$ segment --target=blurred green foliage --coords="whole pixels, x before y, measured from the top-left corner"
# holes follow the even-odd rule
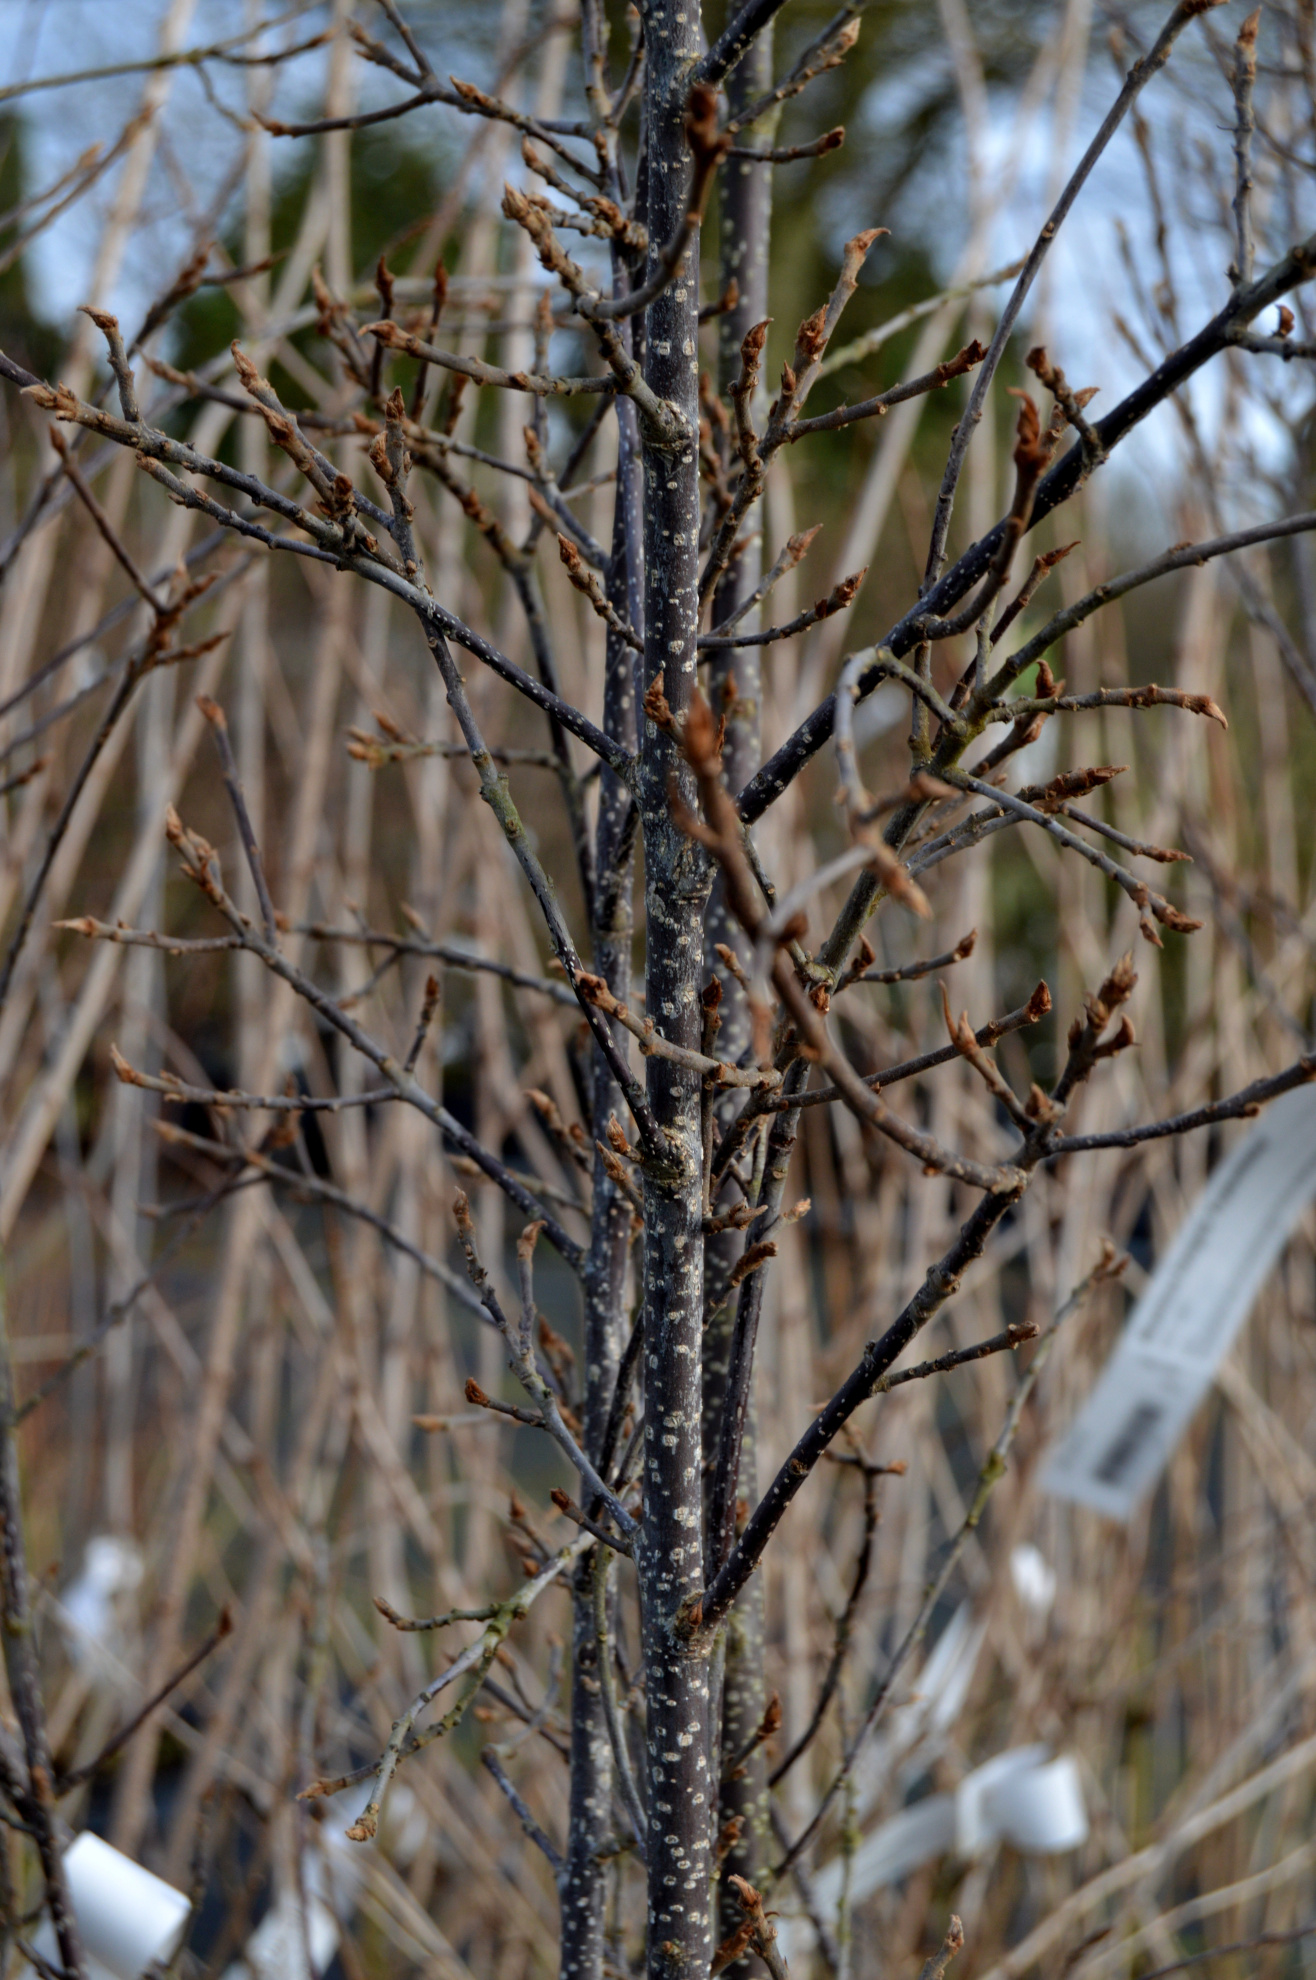
[[[29,193],[24,125],[17,116],[0,116],[0,347],[19,364],[45,377],[53,367],[61,342],[54,328],[42,319],[32,302],[27,264],[21,246],[25,227],[32,223],[22,210]]]
[[[451,131],[451,117],[435,111],[420,113],[431,128],[423,133],[418,119],[368,128],[353,135],[350,152],[350,235],[357,278],[368,280],[382,252],[396,257],[426,225],[439,202],[464,133]],[[185,368],[197,368],[226,349],[241,327],[238,310],[226,286],[201,288],[179,311],[174,323],[172,360]],[[316,147],[300,142],[287,148],[288,168],[278,175],[271,211],[271,253],[282,259],[295,241],[316,170]],[[271,376],[286,404],[297,410],[309,404],[303,388],[275,363]],[[230,260],[241,266],[244,256],[242,215],[238,213],[226,229],[223,243]],[[313,326],[296,333],[291,341],[310,356],[319,339]],[[271,279],[278,280],[277,263]]]

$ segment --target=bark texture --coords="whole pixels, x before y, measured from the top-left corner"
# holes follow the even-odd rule
[[[766,1761],[763,1746],[753,1740],[766,1708],[764,1588],[759,1578],[745,1590],[730,1617],[723,1647],[719,1751],[719,1829],[735,1823],[735,1837],[723,1857],[717,1900],[719,1942],[735,1933],[743,1920],[733,1874],[756,1886],[764,1880],[771,1838]],[[737,299],[719,323],[718,385],[724,404],[741,367],[741,340],[768,315],[772,171],[741,158],[725,165],[720,186],[719,275],[722,296],[734,282]],[[756,1274],[732,1297],[723,1292],[746,1241],[741,1234],[726,1233],[709,1241],[706,1267],[711,1310],[705,1336],[704,1415],[710,1551],[719,1442],[736,1317],[742,1303],[762,1304],[763,1274]],[[739,791],[757,771],[761,757],[761,671],[760,648],[716,651],[709,675],[710,700],[726,721],[724,764],[729,788]],[[729,112],[736,117],[772,86],[774,30],[768,25],[732,74],[727,91]],[[714,624],[734,614],[759,584],[764,564],[761,533],[733,560],[715,595]],[[718,1050],[735,1064],[748,1060],[752,1025],[745,992],[733,978],[724,981]],[[735,948],[745,940],[718,882],[707,917],[709,975],[720,943]],[[733,1523],[737,1498],[756,1500],[755,1421],[752,1395],[748,1395],[740,1442],[739,1482],[729,1510]],[[755,129],[755,143],[769,144],[775,117]],[[758,631],[762,613],[756,608],[741,622],[746,632]],[[726,1097],[718,1110],[724,1128],[736,1109]],[[747,1973],[751,1960],[742,1956],[730,1970]],[[722,1563],[709,1556],[710,1577]]]
[[[699,1074],[656,1056],[647,1061],[649,1103],[667,1141],[645,1164],[643,1302],[645,1440],[643,1529],[637,1553],[646,1688],[649,1795],[647,1852],[650,1913],[647,1972],[657,1980],[683,1980],[706,1971],[712,1950],[708,1899],[716,1787],[709,1742],[709,1659],[706,1646],[692,1649],[680,1625],[682,1609],[702,1583],[701,1437],[703,1290],[702,1177]],[[648,311],[643,377],[679,419],[677,438],[642,430],[645,578],[644,685],[660,685],[676,717],[688,706],[696,681],[700,512],[698,473],[698,230],[694,230],[674,280]],[[675,824],[669,796],[674,784],[693,805],[692,780],[671,735],[646,718],[642,723],[639,786],[645,865],[646,1011],[670,1038],[694,1051],[699,1047],[703,925],[710,880],[706,855]],[[646,41],[647,221],[650,249],[674,237],[688,208],[691,173],[684,123],[691,67],[701,52],[698,9],[655,0],[643,12]]]

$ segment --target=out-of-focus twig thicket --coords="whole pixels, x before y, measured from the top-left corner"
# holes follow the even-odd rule
[[[1127,1531],[1039,1493],[1038,1456],[1084,1396],[1148,1270],[1243,1119],[1311,1076],[1316,578],[1311,458],[1316,34],[1310,7],[853,4],[494,6],[370,0],[235,11],[225,40],[197,43],[189,0],[169,0],[153,59],[39,76],[8,92],[0,274],[6,450],[0,554],[0,1519],[3,1956],[85,1974],[61,1853],[87,1825],[196,1898],[179,1973],[519,1976],[973,1975],[1307,1974],[1316,1969],[1315,1293],[1309,1232],[1294,1243],[1157,1492]],[[864,1847],[888,1817],[1030,1742],[1077,1756],[1092,1829],[1064,1855],[928,1853],[887,1882]],[[124,91],[121,133],[34,192],[18,169],[36,83],[46,106]],[[77,201],[100,216],[84,316],[53,329],[35,315],[25,256]],[[167,184],[188,236],[143,307],[109,313],[142,266]],[[199,105],[188,145],[164,141],[172,92]],[[454,38],[484,69],[452,78]]]

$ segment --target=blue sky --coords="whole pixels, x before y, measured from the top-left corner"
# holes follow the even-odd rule
[[[1111,407],[1142,373],[1137,361],[1112,328],[1114,313],[1133,316],[1133,293],[1119,253],[1117,230],[1127,215],[1132,264],[1149,287],[1158,279],[1149,235],[1145,183],[1132,138],[1125,131],[1112,145],[1057,243],[1038,293],[1051,352],[1074,384],[1099,384],[1096,413]],[[210,101],[195,70],[173,71],[142,217],[108,302],[131,324],[179,265],[191,236],[190,218],[212,202],[239,159],[243,136]],[[0,0],[0,86],[150,56],[157,47],[169,0]],[[1013,196],[991,216],[990,266],[1021,253],[1031,241],[1054,187],[1056,139],[1072,165],[1118,87],[1098,9],[1088,69],[1066,131],[1057,132],[1049,112],[1034,122],[1019,163]],[[24,96],[29,192],[51,186],[92,143],[111,144],[141,97],[140,73]],[[1230,192],[1229,93],[1191,29],[1174,56],[1176,84],[1159,78],[1143,100],[1164,149],[1174,124],[1211,155],[1211,174],[1202,178],[1201,206]],[[55,320],[65,320],[84,298],[115,173],[113,167],[90,193],[38,238],[29,260],[38,307]],[[933,240],[949,277],[964,243],[965,202],[945,192],[966,183],[965,140],[961,129],[912,189],[900,219]],[[257,17],[280,22],[274,39],[302,40],[325,24],[329,10],[317,0],[251,9],[243,0],[195,0],[183,45],[201,47],[232,36]],[[1190,332],[1225,298],[1225,241],[1216,229],[1190,225],[1173,228],[1173,265]],[[486,81],[490,50],[488,33],[462,33],[468,22],[485,28],[488,12],[413,0],[408,14],[431,45],[442,44],[441,66]],[[1135,474],[1164,473],[1180,458],[1176,416],[1164,408],[1123,452]],[[312,110],[322,89],[327,54],[321,49],[298,58],[279,79],[277,108],[286,115]],[[1002,168],[1015,138],[1015,101],[1003,91],[989,96],[982,149],[989,177]],[[926,77],[874,83],[852,142],[876,143],[894,90],[917,89]],[[403,86],[360,63],[355,80],[363,104],[392,100]],[[243,102],[244,71],[215,65],[209,71],[217,98],[236,110]],[[1219,407],[1218,388],[1208,380],[1194,386],[1195,406],[1209,428]],[[1252,437],[1277,464],[1287,443],[1258,416]],[[1230,34],[1241,5],[1213,17]]]

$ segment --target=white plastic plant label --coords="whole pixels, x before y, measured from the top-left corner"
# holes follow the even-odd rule
[[[118,1536],[102,1534],[88,1541],[81,1571],[62,1593],[57,1613],[67,1633],[74,1662],[96,1680],[117,1689],[131,1688],[131,1679],[125,1665],[130,1656],[131,1626],[135,1619],[135,1596],[145,1574],[141,1552],[133,1543]]]
[[[1300,1215],[1316,1194],[1316,1085],[1306,1085],[1277,1098],[1221,1164],[1155,1270],[1096,1386],[1071,1427],[1052,1447],[1044,1462],[1040,1483],[1051,1493],[1126,1522],[1156,1481],[1208,1389]]]
[[[71,1906],[83,1945],[89,1980],[138,1980],[149,1966],[167,1964],[179,1947],[190,1910],[189,1898],[87,1830],[77,1837],[63,1858]],[[54,1934],[47,1921],[36,1935],[35,1947],[45,1960],[58,1965]]]
[[[1052,1855],[1070,1852],[1087,1840],[1089,1825],[1078,1767],[1071,1755],[1052,1759],[1046,1744],[1008,1750],[966,1776],[953,1793],[933,1794],[909,1806],[879,1826],[860,1843],[849,1866],[849,1898],[854,1905],[927,1863],[951,1854],[966,1862],[984,1858],[1004,1842],[1026,1854]],[[846,1866],[835,1857],[814,1877],[813,1900],[824,1917],[834,1915],[846,1880]],[[803,1921],[784,1918],[778,1933],[787,1962],[803,1956],[807,1940]]]
[[[1054,1604],[1058,1581],[1055,1572],[1037,1547],[1031,1543],[1022,1543],[1012,1549],[1009,1562],[1012,1582],[1022,1605],[1034,1619],[1044,1622]]]
[[[1080,1846],[1088,1835],[1088,1819],[1076,1762],[1069,1754],[1050,1760],[1046,1745],[1014,1749],[985,1764],[961,1782],[954,1799],[955,1852],[967,1861],[979,1857],[1003,1839],[1024,1854],[1061,1854]]]

